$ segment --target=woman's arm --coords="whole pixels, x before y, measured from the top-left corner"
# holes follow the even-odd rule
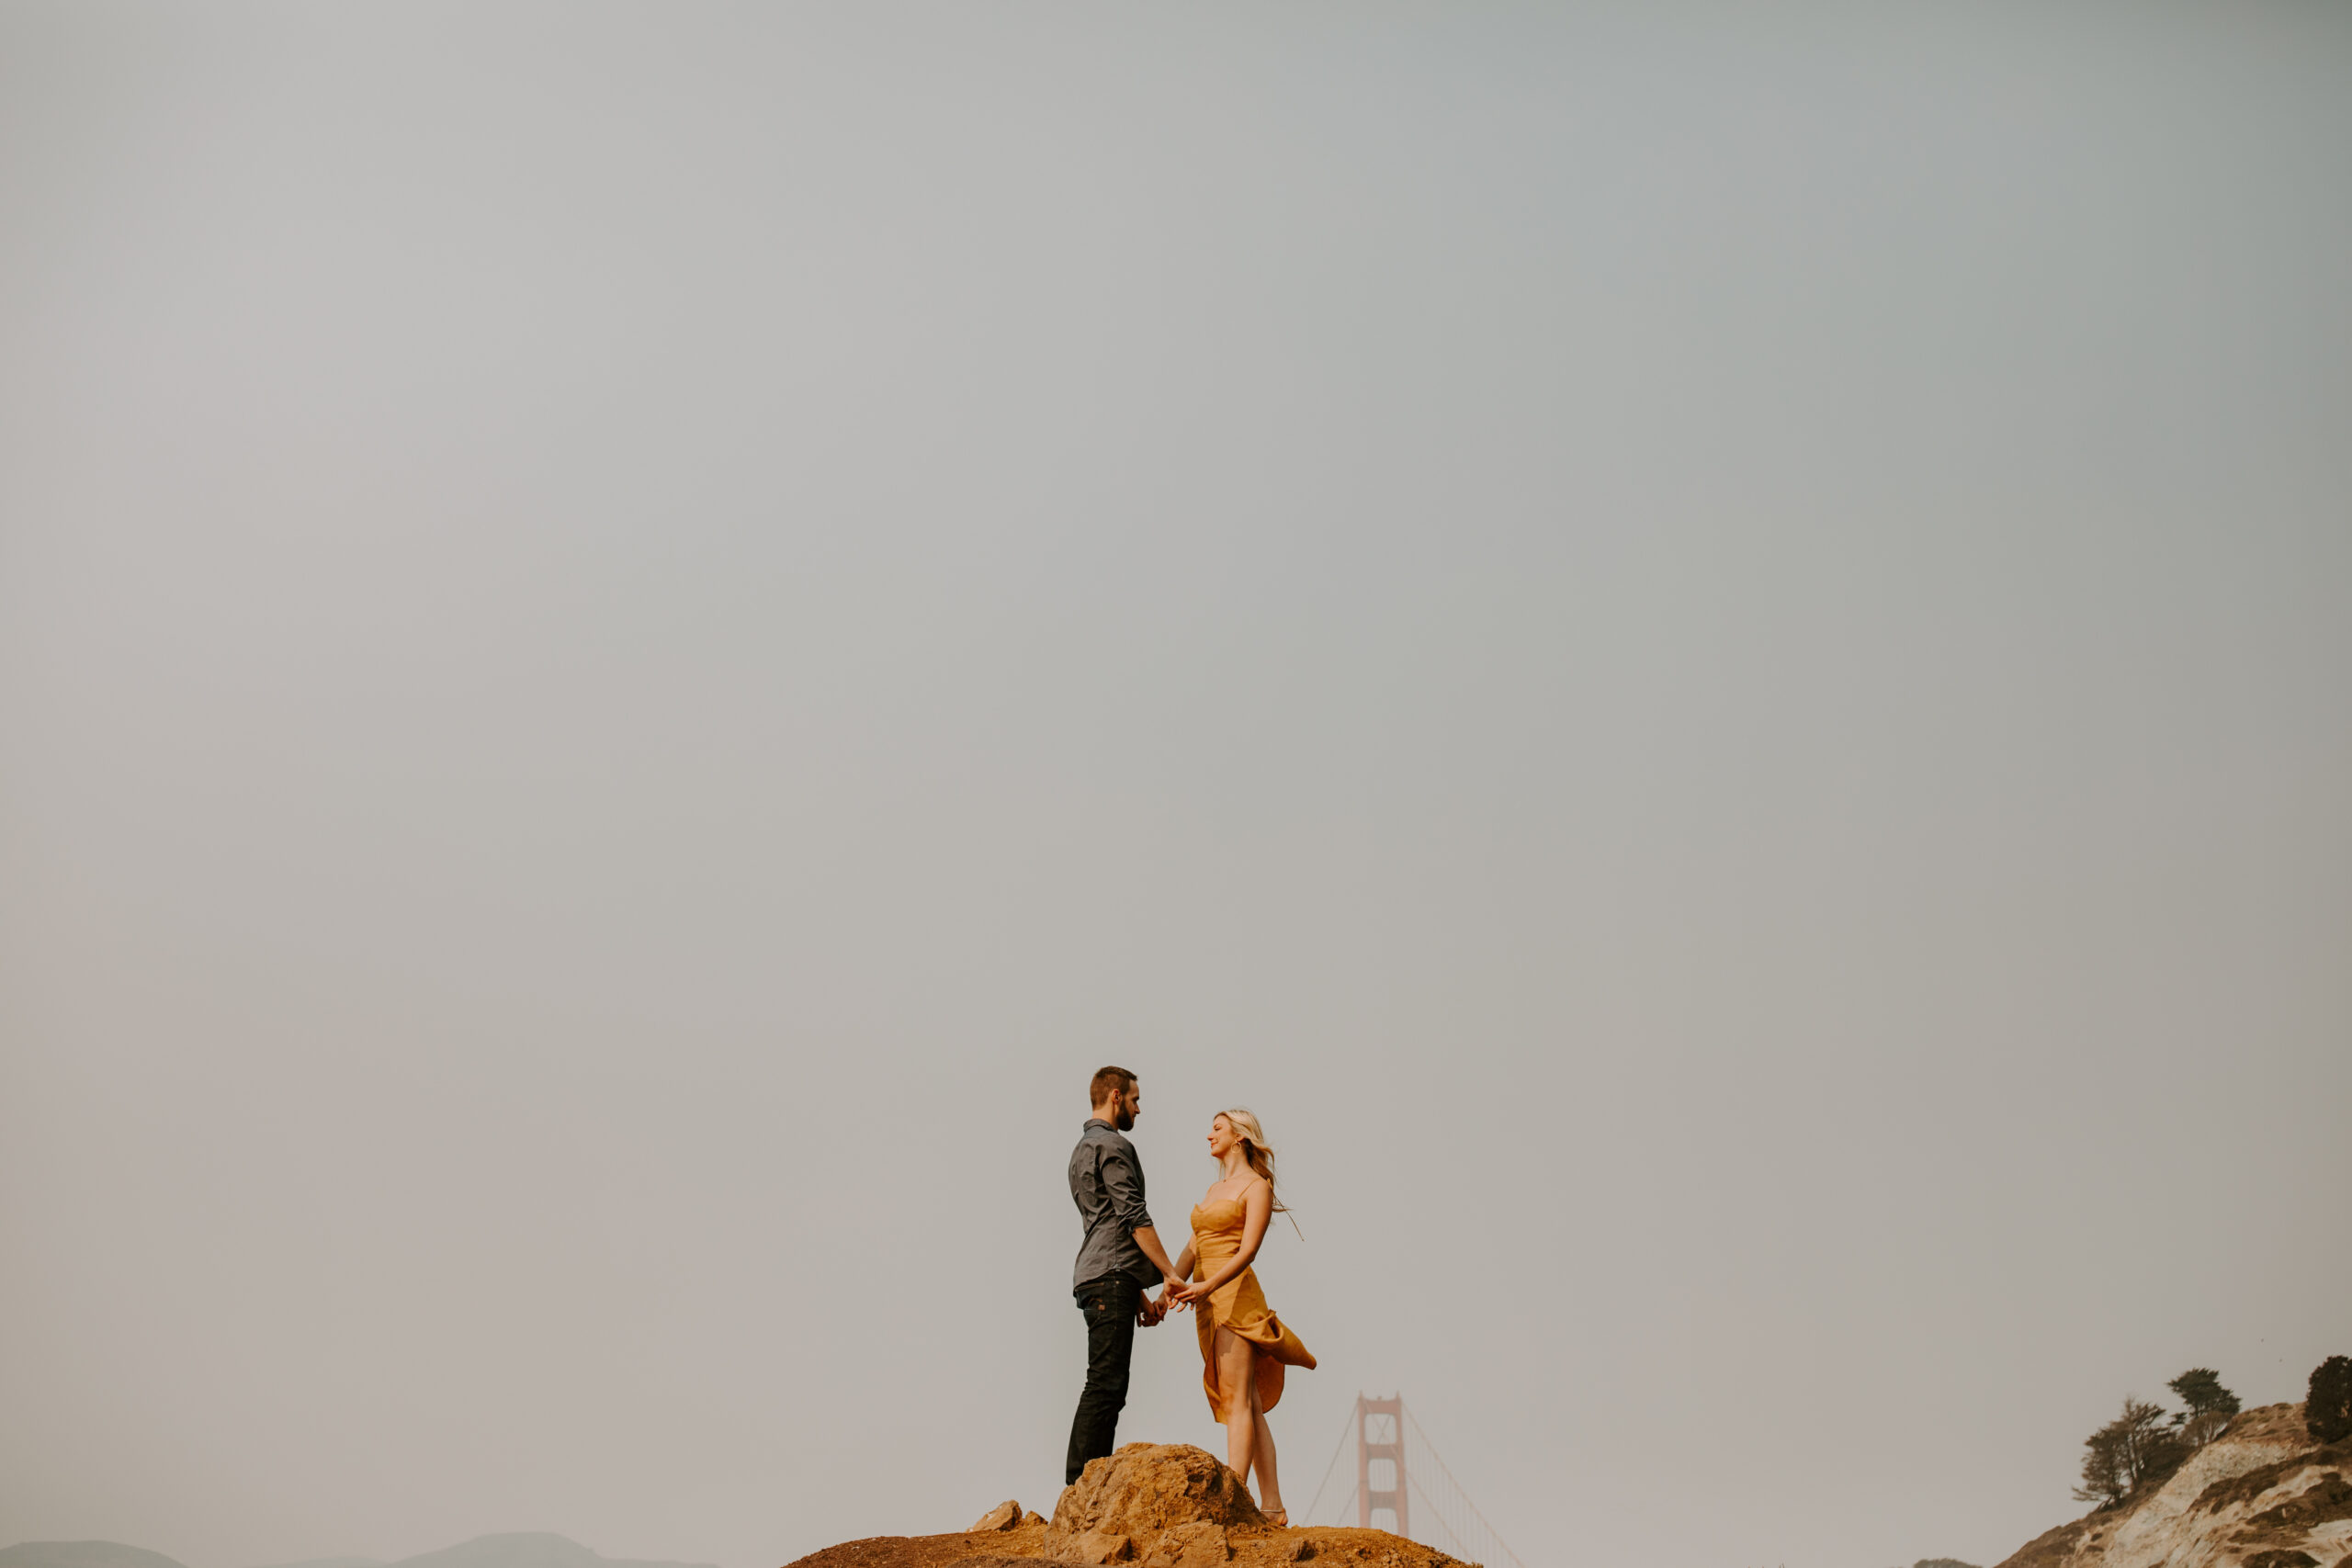
[[[1242,1244],[1235,1258],[1205,1280],[1180,1288],[1180,1298],[1190,1301],[1204,1298],[1232,1280],[1250,1267],[1263,1241],[1272,1213],[1272,1191],[1270,1184],[1261,1181],[1251,1187],[1244,1198],[1245,1220]]]

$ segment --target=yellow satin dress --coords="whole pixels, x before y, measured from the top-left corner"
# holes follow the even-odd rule
[[[1252,1269],[1246,1269],[1193,1308],[1204,1368],[1204,1388],[1216,1420],[1225,1422],[1225,1403],[1220,1395],[1215,1348],[1216,1329],[1223,1327],[1254,1343],[1260,1411],[1271,1411],[1280,1400],[1287,1364],[1315,1369],[1316,1359],[1270,1309]],[[1191,1210],[1195,1258],[1192,1280],[1202,1281],[1239,1253],[1243,1238],[1247,1206],[1238,1201],[1210,1201]]]

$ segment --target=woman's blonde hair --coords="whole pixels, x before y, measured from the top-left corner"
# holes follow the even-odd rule
[[[1242,1145],[1245,1160],[1250,1169],[1268,1184],[1272,1212],[1288,1213],[1275,1188],[1275,1156],[1257,1117],[1250,1110],[1236,1107],[1218,1112],[1227,1121]]]

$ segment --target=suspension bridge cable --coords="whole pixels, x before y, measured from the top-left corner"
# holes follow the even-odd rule
[[[1419,1496],[1425,1506],[1427,1514],[1434,1519],[1460,1557],[1466,1562],[1479,1563],[1481,1556],[1474,1546],[1464,1540],[1434,1500],[1420,1487],[1418,1478],[1408,1477],[1408,1483],[1413,1494]]]
[[[1302,1520],[1310,1520],[1342,1452],[1345,1449],[1349,1433],[1347,1428],[1343,1427],[1340,1441],[1325,1472],[1314,1498],[1301,1516]]]
[[[1512,1568],[1526,1568],[1524,1563],[1470,1497],[1408,1406],[1401,1408],[1421,1452],[1435,1464],[1448,1495],[1446,1505],[1441,1505],[1408,1466],[1403,1478],[1411,1493],[1419,1496],[1428,1515],[1464,1555],[1464,1562],[1491,1562],[1499,1558]],[[1344,1429],[1312,1500],[1300,1517],[1303,1523],[1312,1523],[1347,1445],[1349,1432]],[[1357,1487],[1352,1486],[1339,1506],[1338,1521],[1344,1526],[1359,1498]],[[1457,1522],[1464,1510],[1476,1524],[1475,1529]]]
[[[1436,1449],[1408,1407],[1405,1415],[1419,1441],[1420,1448],[1434,1461],[1462,1503],[1478,1521],[1494,1543],[1516,1568],[1525,1568],[1524,1564],[1478,1508],[1446,1465]]]
[[[1485,1529],[1470,1531],[1479,1539],[1474,1540],[1466,1538],[1438,1503],[1420,1485],[1417,1478],[1408,1478],[1408,1484],[1448,1539],[1455,1553],[1467,1564],[1484,1565],[1498,1552],[1505,1556],[1511,1556],[1509,1547]]]

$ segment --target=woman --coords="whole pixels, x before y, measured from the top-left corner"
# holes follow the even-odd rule
[[[1227,1429],[1228,1464],[1245,1484],[1254,1464],[1259,1478],[1261,1509],[1277,1527],[1288,1525],[1278,1488],[1275,1447],[1265,1416],[1280,1400],[1286,1364],[1313,1368],[1316,1359],[1270,1310],[1251,1267],[1273,1213],[1284,1210],[1274,1193],[1274,1156],[1254,1114],[1236,1108],[1216,1115],[1207,1137],[1208,1150],[1223,1169],[1191,1216],[1193,1237],[1176,1262],[1176,1272],[1188,1281],[1168,1291],[1177,1303],[1194,1306],[1199,1342],[1204,1360],[1204,1385],[1214,1415]]]

